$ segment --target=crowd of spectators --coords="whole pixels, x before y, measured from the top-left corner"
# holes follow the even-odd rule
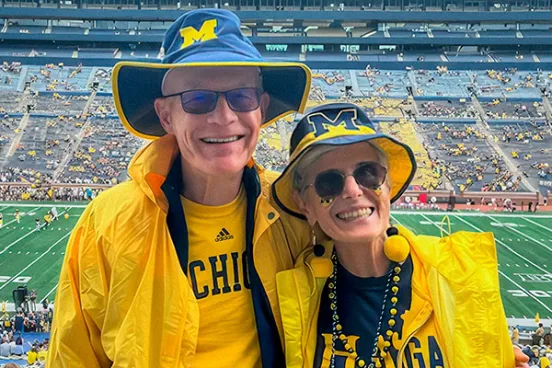
[[[44,367],[47,356],[49,340],[46,336],[41,342],[37,339],[30,341],[26,341],[24,336],[34,336],[28,334],[37,333],[49,333],[52,322],[54,305],[47,300],[49,299],[43,299],[40,303],[28,302],[27,307],[19,307],[14,314],[10,315],[6,310],[6,304],[2,303],[2,313],[0,317],[0,363],[2,359],[21,360],[25,360],[27,363],[26,367]]]
[[[91,94],[67,96],[64,91],[106,91],[111,73],[111,68],[66,67],[62,64],[50,64],[42,67],[29,67],[24,77],[34,91],[51,90],[49,95],[28,96],[37,106],[38,111],[50,112],[50,106],[58,112],[42,121],[31,116],[26,131],[17,132],[21,117],[10,116],[14,105],[0,111],[0,155],[6,155],[15,136],[22,135],[14,155],[0,172],[0,183],[21,182],[28,183],[28,187],[14,186],[0,188],[0,198],[46,200],[52,198],[84,198],[78,191],[51,188],[54,183],[76,184],[82,187],[98,185],[112,185],[127,179],[126,170],[132,156],[145,142],[133,136],[125,130],[117,117],[112,97],[100,92],[89,102]],[[331,99],[346,100],[358,103],[377,121],[382,118],[394,118],[400,125],[406,123],[416,109],[411,99],[392,95],[407,86],[424,86],[426,93],[433,95],[438,90],[455,96],[464,92],[469,83],[482,81],[480,74],[475,73],[471,81],[469,71],[449,71],[445,66],[433,71],[416,70],[409,76],[408,71],[385,71],[368,66],[365,70],[354,75],[348,71],[319,71],[313,73],[314,81],[310,93],[309,106]],[[474,127],[444,123],[435,125],[417,154],[422,166],[429,168],[420,180],[422,189],[442,188],[448,181],[461,191],[473,188],[492,191],[521,189],[520,178],[508,170],[500,154],[484,144],[488,134]],[[418,117],[442,119],[477,118],[477,110],[468,98],[456,96],[450,99],[416,100]],[[287,143],[290,137],[275,125],[263,131],[255,157],[260,164],[269,169],[282,171],[289,158]],[[513,103],[497,98],[487,103],[483,102],[488,118],[522,118],[526,115],[537,118],[544,116],[544,105],[538,101]],[[505,90],[514,82],[528,88],[535,78],[532,74],[509,69],[502,71],[488,71],[483,77]],[[526,160],[530,171],[527,175],[547,178],[551,171],[550,163],[541,157],[531,158],[531,153],[506,151],[515,159]],[[547,138],[540,132],[518,132],[513,130],[491,137],[500,142],[531,142]],[[350,85],[357,91],[371,92],[365,96],[346,96]],[[19,65],[3,64],[2,70],[22,73]],[[416,130],[427,133],[427,126],[413,128],[412,135],[418,141]],[[47,134],[39,134],[43,122],[46,126]],[[75,112],[63,115],[58,113],[65,110]],[[394,135],[405,129],[392,129]]]
[[[523,329],[519,326],[514,326],[510,327],[511,335],[511,339],[513,343],[521,348],[523,353],[529,357],[529,364],[531,368],[552,368],[552,326],[546,329],[543,324],[539,323],[536,329]]]
[[[419,105],[418,110],[420,115],[429,117],[456,118],[475,118],[476,112],[471,104],[452,103],[454,102],[450,101],[433,101],[423,102]]]

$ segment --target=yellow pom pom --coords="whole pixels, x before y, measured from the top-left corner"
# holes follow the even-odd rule
[[[410,250],[410,246],[406,239],[399,235],[394,235],[387,238],[384,244],[384,252],[388,259],[394,262],[401,262],[405,261],[409,254]]]
[[[360,359],[357,363],[358,366],[362,368],[363,366],[364,368],[366,364],[364,360]]]
[[[397,314],[397,310],[394,308],[393,307],[390,311],[390,314],[394,316]]]
[[[68,219],[69,218],[69,214],[66,213],[64,216],[65,219]]]
[[[395,327],[395,322],[396,324],[395,320],[391,319],[388,321],[389,326],[393,327],[394,325]]]
[[[399,289],[397,286],[393,286],[391,289],[394,294],[398,294],[396,293],[400,290]]]

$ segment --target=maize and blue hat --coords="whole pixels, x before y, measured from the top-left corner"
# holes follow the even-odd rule
[[[315,146],[342,146],[368,141],[376,145],[386,154],[388,161],[388,173],[391,183],[390,202],[394,202],[404,193],[414,176],[417,167],[413,152],[410,147],[390,136],[377,132],[371,120],[360,107],[349,103],[335,103],[318,106],[309,111],[299,122],[292,134],[290,144],[290,163],[282,174],[274,183],[272,189],[275,200],[287,212],[297,217],[304,219],[293,199],[293,173],[301,159]]]
[[[252,66],[260,68],[263,78],[263,88],[271,97],[263,127],[291,112],[303,111],[309,94],[311,79],[310,69],[302,63],[266,62],[255,47],[241,32],[239,18],[230,11],[219,9],[201,9],[188,12],[176,20],[166,32],[162,46],[163,58],[161,63],[135,62],[124,61],[116,64],[112,72],[113,95],[116,108],[123,125],[132,133],[140,138],[153,139],[166,134],[154,109],[154,100],[162,96],[162,84],[166,73],[173,68],[189,68],[192,72],[194,67],[209,67]]]

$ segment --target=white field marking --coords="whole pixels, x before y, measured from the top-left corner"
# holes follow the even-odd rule
[[[428,215],[447,215],[471,217],[475,217],[488,216],[483,212],[460,212],[432,211],[420,211],[401,210],[397,211],[392,211],[393,214],[417,215],[423,214]],[[552,215],[527,215],[507,214],[503,214],[499,213],[495,214],[493,212],[492,216],[497,217],[506,217],[514,219],[520,218],[537,218],[552,219]]]
[[[13,242],[2,250],[1,252],[0,250],[0,255],[7,251],[9,249],[14,245],[28,236],[37,231],[35,226],[34,230],[33,228],[28,228],[33,230],[31,230],[31,231]],[[63,211],[62,210],[61,215],[65,213],[65,211]],[[43,223],[40,228],[41,228],[45,225]],[[22,229],[24,229],[23,227]]]
[[[548,246],[542,242],[518,230],[513,227],[512,227],[507,224],[503,223],[504,226],[510,230],[511,230],[525,237],[542,246],[551,252],[552,252],[552,248]],[[494,220],[492,216],[489,216],[490,218]]]
[[[397,224],[401,225],[401,224],[396,218],[391,215],[390,214],[391,219],[397,223]]]
[[[3,225],[6,226],[18,220],[16,219],[15,219]],[[35,211],[39,209],[39,207],[37,207],[33,209],[30,211]]]
[[[66,208],[64,207],[71,208],[85,208],[88,206],[86,205],[76,205],[78,204],[72,205],[58,203],[44,204],[35,204],[37,203],[31,204],[11,203],[9,204],[5,204],[9,207],[23,207],[21,208],[28,207],[35,207],[37,206],[42,208],[61,207]]]
[[[515,281],[499,270],[498,269],[499,274],[500,274],[524,292],[547,310],[552,313],[552,309],[550,308],[544,303],[536,297],[533,294],[523,287],[515,282]]]
[[[61,238],[57,241],[44,252],[17,274],[0,287],[0,290],[7,286],[10,283],[18,277],[35,263],[50,252],[50,250],[70,235],[70,232],[66,234]]]
[[[538,299],[531,293],[506,275],[497,268],[499,274],[501,274],[503,276],[516,286],[521,290],[523,291],[532,298],[540,304],[546,309],[550,312],[552,313],[552,309],[551,309],[545,304]],[[446,231],[444,232],[448,234],[448,232]]]
[[[524,217],[522,216],[521,218],[530,223],[537,226],[550,232],[552,232],[552,229],[547,227],[543,225],[533,221],[526,217]],[[551,238],[550,240],[552,240]]]
[[[431,220],[430,218],[423,214],[421,214],[422,217],[427,220],[430,224],[434,225],[440,229],[444,232],[448,234],[448,231],[445,230],[448,228],[448,222],[442,222],[444,221],[436,222]],[[453,222],[452,224],[451,222],[451,230],[452,228]],[[444,228],[443,229],[443,224],[446,227]]]
[[[35,232],[35,230],[32,230],[23,236],[19,238],[10,244],[1,251],[0,250],[0,255],[2,254],[8,250],[14,245],[18,243],[20,241],[24,239],[28,236]]]
[[[58,286],[58,284],[56,284],[40,301],[39,303],[41,304],[47,297],[53,293],[53,291],[55,291]]]
[[[500,244],[523,260],[532,265],[536,268],[542,271],[546,274],[549,274],[549,272],[538,265],[534,263],[517,252],[505,243],[495,238],[495,241]],[[461,218],[462,217],[455,216],[457,219],[463,222],[474,229],[482,233],[484,232],[484,231]]]

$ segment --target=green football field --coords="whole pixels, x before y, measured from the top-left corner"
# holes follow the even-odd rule
[[[506,214],[491,214],[455,212],[449,215],[452,232],[464,230],[477,232],[490,231],[494,232],[496,238],[502,294],[507,316],[513,318],[522,318],[533,319],[537,313],[543,318],[552,319],[552,215]],[[26,204],[0,205],[0,211],[4,216],[4,224],[0,231],[0,300],[12,301],[12,290],[25,283],[29,289],[37,289],[39,300],[48,297],[51,301],[54,296],[67,241],[71,231],[84,209],[85,205],[64,204],[55,204],[61,217],[46,230],[35,231],[35,218],[40,218],[43,222],[43,217],[52,206],[48,204]],[[445,213],[439,212],[414,212],[401,211],[392,213],[392,220],[405,226],[420,234],[440,236],[441,231],[441,220]],[[17,224],[14,215],[16,207],[22,213],[21,222]],[[66,220],[63,215],[66,208],[70,217]],[[445,225],[442,230],[449,231]]]

